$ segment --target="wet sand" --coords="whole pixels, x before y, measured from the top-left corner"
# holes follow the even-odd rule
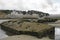
[[[50,39],[47,37],[41,38],[33,37],[35,36],[25,35],[18,35],[14,36],[11,36],[0,40],[52,40],[54,39]]]

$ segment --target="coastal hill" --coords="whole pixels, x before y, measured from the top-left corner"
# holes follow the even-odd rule
[[[11,10],[0,10],[0,18],[15,18],[26,17],[24,16],[28,17],[29,17],[29,16],[33,18],[32,16],[36,17],[40,18],[38,17],[49,16],[49,14],[47,13],[42,12],[33,10],[23,11]]]

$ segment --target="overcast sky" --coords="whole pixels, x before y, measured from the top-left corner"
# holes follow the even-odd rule
[[[11,10],[36,10],[46,12],[52,14],[60,14],[60,2],[59,4],[60,0],[0,0],[0,9],[7,10],[8,9],[9,10],[13,9]]]

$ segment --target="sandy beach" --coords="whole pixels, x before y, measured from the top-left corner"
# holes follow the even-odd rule
[[[11,36],[6,38],[0,39],[3,40],[54,40],[52,39],[47,38],[49,37],[39,38],[33,36],[27,35],[17,35],[15,36]]]

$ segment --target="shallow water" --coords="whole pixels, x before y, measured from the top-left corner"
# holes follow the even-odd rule
[[[9,36],[7,35],[6,35],[5,31],[2,30],[0,26],[0,39],[7,37]],[[1,23],[5,21],[9,21],[7,20],[0,20],[0,24]]]
[[[55,28],[55,40],[60,40],[60,28]]]
[[[4,31],[0,29],[0,39],[3,38],[8,37],[8,35],[6,35],[5,31]]]

